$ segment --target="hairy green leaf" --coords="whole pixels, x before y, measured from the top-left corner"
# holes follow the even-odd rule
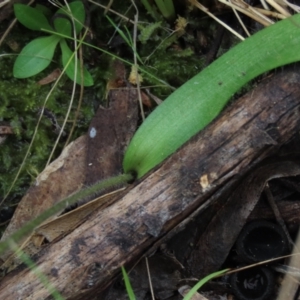
[[[53,30],[53,29],[50,25],[45,15],[39,10],[26,5],[20,4],[15,4],[14,7],[15,16],[20,23],[26,27],[32,30],[40,30],[42,29]]]
[[[76,53],[72,58],[73,53],[69,47],[64,39],[62,39],[60,43],[60,45],[62,53],[62,62],[64,67],[66,67],[66,73],[68,77],[74,81],[79,84],[81,84],[81,76],[80,63],[78,59],[77,68],[77,73],[76,80],[74,80],[75,62],[75,57]],[[84,86],[92,86],[93,84],[93,79],[91,75],[84,66],[83,69],[83,82]]]
[[[233,48],[197,75],[187,82],[167,98],[145,121],[134,136],[125,154],[123,165],[125,172],[135,172],[140,178],[174,152],[194,135],[208,125],[220,112],[232,96],[245,84],[257,76],[271,69],[300,60],[300,13],[258,32]]]
[[[27,78],[33,76],[37,74],[46,68],[50,63],[53,57],[56,46],[60,39],[58,36],[50,35],[52,36],[43,37],[35,39],[28,44],[24,47],[14,63],[13,72],[14,77],[19,78]]]

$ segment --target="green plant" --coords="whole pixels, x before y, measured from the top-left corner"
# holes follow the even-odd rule
[[[33,40],[23,48],[16,60],[13,69],[13,75],[17,78],[27,78],[37,74],[49,66],[53,58],[56,47],[59,43],[62,54],[62,64],[69,78],[79,84],[81,83],[81,75],[79,63],[77,65],[77,75],[75,80],[74,80],[75,58],[72,51],[67,44],[66,39],[56,34],[50,34],[52,35],[37,38]],[[70,37],[73,37],[73,28],[77,36],[82,29],[85,19],[85,12],[83,3],[80,0],[69,3],[70,13],[66,5],[57,10],[52,19],[53,27],[50,24],[47,17],[50,13],[44,6],[38,6],[34,8],[21,4],[14,4],[14,10],[17,20],[28,29],[41,31],[45,29],[50,31],[54,31],[59,34]],[[83,83],[85,86],[89,86],[93,85],[93,80],[91,74],[83,67]]]
[[[128,276],[126,271],[124,267],[122,266],[121,268],[124,281],[126,290],[129,298],[131,300],[135,300],[136,298],[133,290]]]
[[[170,21],[174,21],[174,20],[176,16],[174,7],[173,0],[155,0],[155,2],[160,11],[164,17],[165,18]]]
[[[106,17],[110,23],[115,29],[123,39],[126,43],[131,49],[136,56],[140,63],[143,63],[139,55],[134,47],[134,43],[131,34],[126,26],[125,25],[126,35],[123,30],[120,29],[108,15],[106,15]]]
[[[212,273],[208,275],[202,279],[192,288],[190,290],[185,296],[183,299],[184,300],[188,300],[192,299],[193,295],[206,283],[212,279],[223,275],[231,269],[226,269]],[[125,285],[126,291],[130,300],[135,300],[136,298],[133,290],[128,276],[126,271],[124,267],[122,266],[121,268],[124,281]]]
[[[174,21],[174,20],[176,16],[174,7],[173,0],[155,0],[156,5],[163,17],[169,21]],[[152,17],[157,20],[161,17],[160,16],[157,12],[155,7],[147,0],[142,0],[142,2],[149,14],[151,14]]]
[[[230,98],[245,84],[257,76],[271,69],[300,60],[300,32],[299,28],[300,22],[300,13],[285,20],[279,22],[259,32],[237,45],[197,75],[187,82],[172,94],[148,117],[135,134],[125,154],[123,165],[125,173],[133,172],[140,178],[174,152],[194,135],[206,126],[219,114]]]
[[[212,273],[208,275],[202,279],[187,293],[183,299],[184,300],[188,300],[192,299],[193,295],[206,283],[212,279],[213,279],[222,275],[223,275],[231,269],[226,269]]]

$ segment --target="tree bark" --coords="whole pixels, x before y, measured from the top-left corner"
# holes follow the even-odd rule
[[[106,287],[119,272],[121,266],[136,260],[149,250],[154,248],[165,238],[177,231],[188,222],[189,218],[204,212],[206,207],[212,203],[215,194],[223,187],[231,184],[251,168],[276,151],[282,145],[291,139],[300,128],[299,108],[300,104],[300,71],[291,71],[282,72],[259,84],[258,87],[230,105],[217,119],[204,130],[196,135],[186,144],[149,174],[128,188],[122,195],[115,199],[114,204],[103,210],[97,210],[82,224],[71,233],[48,245],[32,258],[39,268],[61,295],[67,299],[90,299]],[[51,298],[49,291],[34,274],[22,265],[3,278],[0,284],[0,299],[44,299]]]

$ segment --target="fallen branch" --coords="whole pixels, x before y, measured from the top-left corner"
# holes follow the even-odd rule
[[[51,243],[32,258],[39,268],[62,295],[68,299],[90,299],[103,290],[119,272],[122,265],[135,261],[167,237],[186,223],[191,216],[201,213],[212,203],[213,196],[222,186],[230,184],[255,165],[274,152],[283,144],[290,140],[300,127],[298,114],[300,103],[300,71],[285,71],[260,84],[255,90],[250,92],[225,110],[222,115],[203,131],[198,134],[150,174],[126,190],[124,194],[115,199],[114,204],[103,210],[97,210],[88,217],[85,222],[69,234]],[[46,299],[50,294],[43,284],[25,266],[21,266],[3,278],[0,284],[0,299],[19,299],[21,294],[23,299]]]

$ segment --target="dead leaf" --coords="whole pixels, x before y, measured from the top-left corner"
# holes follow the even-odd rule
[[[7,135],[12,134],[14,134],[12,127],[10,125],[2,124],[0,126],[0,145],[6,140],[7,136]]]
[[[183,297],[186,296],[191,289],[191,287],[187,285],[183,286],[178,289],[178,291]],[[208,300],[208,299],[197,292],[189,299],[194,300]]]
[[[82,136],[73,142],[65,148],[60,157],[53,162],[38,176],[34,185],[30,187],[27,193],[21,200],[9,225],[3,235],[1,239],[3,241],[14,232],[20,228],[26,223],[44,211],[52,206],[57,202],[79,189],[80,189],[83,184],[85,178],[84,174],[86,150],[87,150],[86,143],[87,136]],[[11,252],[7,252],[0,257],[4,262],[11,254]],[[27,240],[26,237],[20,242],[20,246]]]
[[[14,134],[12,127],[9,125],[0,125],[0,135],[3,135]]]
[[[60,76],[61,72],[61,70],[57,68],[57,69],[54,70],[48,75],[36,83],[38,83],[40,85],[45,85],[50,83],[54,81]]]
[[[35,234],[40,235],[44,237],[50,242],[59,237],[71,231],[82,223],[90,213],[101,207],[108,205],[114,197],[124,190],[124,187],[111,193],[106,194],[91,201],[55,219],[50,221],[39,227],[35,230]]]

